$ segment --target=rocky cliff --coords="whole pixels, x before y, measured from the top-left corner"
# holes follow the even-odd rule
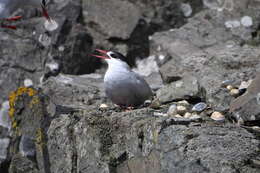
[[[48,10],[58,26],[54,31],[46,29],[45,22],[33,8],[19,9],[14,13],[24,15],[24,20],[16,22],[17,30],[0,29],[0,38],[0,172],[7,173],[130,173],[171,173],[175,172],[192,173],[196,172],[221,173],[256,173],[260,171],[260,120],[259,97],[260,39],[259,34],[260,2],[256,0],[152,0],[148,1],[124,0],[51,0],[48,6]],[[143,75],[153,89],[155,98],[142,107],[129,111],[124,111],[115,106],[106,98],[103,87],[104,64],[95,58],[90,56],[96,48],[112,49],[122,52],[133,69]]]

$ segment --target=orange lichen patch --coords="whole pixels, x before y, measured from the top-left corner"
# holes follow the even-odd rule
[[[9,106],[10,104],[9,113],[9,117],[11,118],[12,122],[12,127],[15,128],[17,127],[17,123],[14,119],[15,109],[15,102],[16,102],[18,97],[24,94],[26,94],[31,97],[35,96],[37,93],[37,91],[35,89],[26,87],[21,87],[19,88],[15,91],[10,93],[9,98]],[[34,98],[33,98],[30,105],[35,104],[39,102],[38,97]]]

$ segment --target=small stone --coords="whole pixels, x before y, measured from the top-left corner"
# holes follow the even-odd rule
[[[233,86],[232,85],[228,85],[226,88],[229,90],[232,90],[233,88]]]
[[[179,114],[175,114],[174,117],[179,118],[184,118]]]
[[[201,102],[196,104],[192,107],[192,111],[199,112],[201,112],[207,108],[207,104],[203,102]]]
[[[212,119],[216,121],[224,121],[225,119],[224,115],[221,113],[216,111],[211,114],[211,119]]]
[[[240,90],[243,89],[247,89],[250,84],[251,84],[252,80],[248,80],[250,81],[242,81],[238,89]]]
[[[225,23],[225,27],[228,28],[235,28],[240,26],[240,22],[236,20],[232,20],[234,21],[226,21]]]
[[[191,16],[192,12],[192,9],[190,4],[186,3],[182,3],[181,5],[181,9],[185,17],[187,17]]]
[[[193,115],[189,112],[186,112],[184,115],[184,118],[189,118]]]
[[[249,16],[245,16],[241,18],[241,24],[246,27],[249,27],[253,25],[253,22],[252,17]]]
[[[201,119],[201,116],[197,114],[193,114],[188,118],[193,120],[197,120]]]
[[[154,116],[162,117],[169,116],[167,114],[159,112],[154,112]]]
[[[108,105],[106,104],[101,104],[99,108],[108,108]]]
[[[51,20],[46,20],[44,24],[46,30],[51,31],[53,31],[57,29],[59,25],[58,24],[55,20],[49,19]]]
[[[227,87],[227,86],[232,84],[234,82],[231,80],[224,80],[223,82],[222,80],[221,87]]]
[[[25,79],[24,81],[24,85],[25,87],[29,87],[33,86],[33,81],[30,79]]]
[[[238,93],[240,93],[238,89],[232,89],[231,88],[230,93],[232,96],[236,96],[240,94]]]
[[[179,104],[177,105],[185,106],[189,106],[190,105],[186,100],[182,100],[177,102]]]
[[[184,106],[177,106],[177,113],[182,115],[186,113],[187,112],[187,108]]]
[[[167,113],[169,116],[173,116],[173,115],[177,114],[177,105],[174,104],[170,106]]]
[[[154,109],[159,109],[161,105],[161,101],[160,103],[159,99],[155,99],[155,101],[154,99],[150,105],[151,108]]]

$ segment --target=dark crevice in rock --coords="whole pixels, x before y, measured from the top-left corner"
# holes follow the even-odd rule
[[[138,135],[138,140],[139,138],[138,142],[138,146],[141,152],[143,149],[143,145],[144,137],[144,133],[142,130]]]
[[[7,161],[2,162],[0,165],[0,172],[3,173],[9,173],[9,167],[11,162],[6,160]]]
[[[109,167],[109,172],[112,173],[117,173],[117,166],[121,164],[127,160],[128,156],[129,155],[125,152],[117,158],[110,160],[109,165],[108,163]]]
[[[72,119],[72,121],[70,125],[68,127],[68,131],[69,141],[71,141],[72,152],[71,161],[72,163],[71,164],[72,166],[71,173],[77,173],[78,158],[77,147],[76,137],[74,133],[74,127],[79,120],[75,115],[74,115]]]

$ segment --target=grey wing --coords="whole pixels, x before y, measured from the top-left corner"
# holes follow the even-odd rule
[[[135,89],[136,95],[140,97],[140,100],[141,98],[144,102],[147,98],[148,100],[152,95],[153,94],[151,89],[147,82],[145,81],[143,77],[138,74],[134,72],[130,72],[134,75],[130,75],[135,78],[135,80],[131,80],[131,81],[135,81],[134,87],[135,86],[136,88]]]

